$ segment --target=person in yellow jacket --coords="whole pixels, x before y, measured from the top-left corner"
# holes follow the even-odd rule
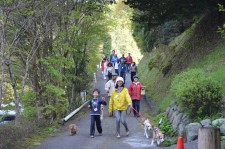
[[[127,87],[124,87],[124,81],[122,77],[118,77],[116,80],[116,85],[115,90],[112,91],[112,95],[110,99],[109,105],[109,109],[108,109],[110,117],[111,115],[112,117],[112,112],[114,109],[115,120],[116,118],[116,124],[117,138],[120,138],[120,121],[123,124],[126,130],[126,134],[128,137],[129,133],[129,130],[126,121],[126,111],[129,105],[130,107],[132,103]]]

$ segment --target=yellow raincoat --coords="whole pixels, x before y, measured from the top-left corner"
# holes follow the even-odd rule
[[[111,110],[127,110],[128,105],[131,105],[132,103],[131,98],[129,94],[128,89],[124,87],[121,91],[122,92],[117,92],[114,90],[112,91],[112,95],[110,99],[109,106],[109,107],[108,111],[111,112],[113,111]]]

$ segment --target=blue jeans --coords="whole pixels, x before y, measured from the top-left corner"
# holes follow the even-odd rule
[[[128,131],[129,131],[126,121],[126,110],[114,110],[114,114],[116,119],[116,130],[119,135],[120,133],[120,122],[123,124],[127,132]]]

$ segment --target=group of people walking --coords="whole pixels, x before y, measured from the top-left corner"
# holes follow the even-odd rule
[[[118,56],[116,56],[115,51],[112,51],[112,53],[110,57],[110,61],[107,66],[106,68],[106,72],[109,70],[108,67],[112,67],[111,70],[111,77],[108,76],[108,80],[105,85],[105,90],[108,96],[107,100],[109,105],[108,104],[108,109],[109,115],[110,117],[114,116],[116,121],[116,137],[120,139],[120,123],[122,123],[125,128],[127,137],[129,134],[129,129],[126,120],[126,112],[128,108],[130,108],[134,109],[133,111],[134,117],[139,117],[140,106],[141,94],[141,90],[144,89],[143,85],[139,82],[139,78],[137,74],[137,68],[130,55],[129,53],[127,58],[124,57],[124,55],[119,59],[121,60],[114,58]],[[105,98],[100,98],[95,94],[99,95],[100,91],[95,89],[93,92],[93,98],[90,102],[89,105],[91,118],[90,135],[92,137],[94,137],[95,122],[96,123],[97,129],[100,135],[102,134],[102,130],[100,116],[100,106],[101,104],[106,105],[107,103]],[[123,73],[127,73],[130,72],[131,74],[131,79],[132,83],[130,84],[128,90],[125,86],[125,77]],[[118,72],[117,72],[115,67],[117,62],[119,62],[119,65],[123,65],[125,66],[120,66],[120,68]],[[124,69],[121,67],[125,67],[127,71],[120,71]],[[130,61],[124,60],[131,57],[131,61]],[[134,65],[128,65],[132,63],[134,63]]]
[[[108,61],[107,57],[104,57],[101,63],[101,69],[103,76],[104,79],[108,81],[112,78],[112,73],[116,73],[124,79],[124,84],[126,79],[126,74],[129,73],[131,74],[131,81],[133,81],[133,77],[136,73],[137,75],[137,67],[135,62],[134,62],[132,57],[130,53],[129,52],[126,58],[123,53],[119,59],[118,57],[114,50],[113,50],[110,56],[110,58]]]

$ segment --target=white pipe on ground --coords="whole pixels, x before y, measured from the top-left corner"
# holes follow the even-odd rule
[[[68,120],[74,115],[82,109],[89,101],[90,100],[87,101],[82,105],[78,108],[72,112],[67,116],[63,119],[64,122]]]

